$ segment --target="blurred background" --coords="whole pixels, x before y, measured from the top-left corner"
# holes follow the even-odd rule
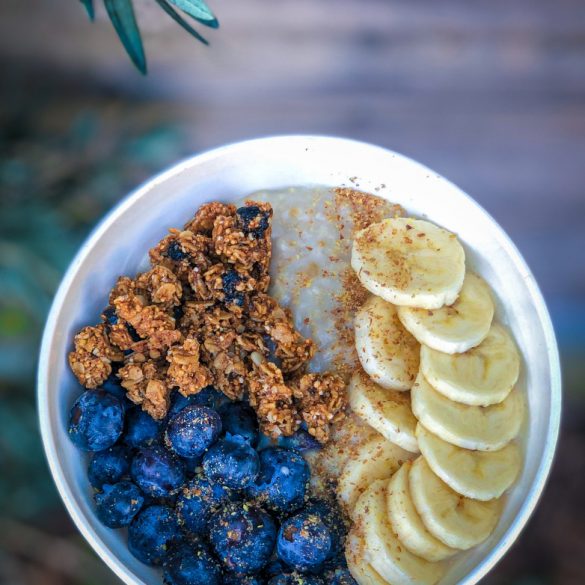
[[[185,156],[231,141],[274,133],[315,133],[341,135],[378,143],[420,160],[468,191],[505,227],[529,262],[549,303],[562,351],[565,395],[562,436],[552,476],[541,505],[517,544],[484,583],[488,585],[582,585],[585,581],[585,200],[585,3],[578,0],[496,0],[469,2],[462,0],[296,0],[231,2],[216,0],[209,3],[222,24],[218,31],[207,31],[211,47],[200,45],[175,24],[150,0],[135,2],[149,61],[149,76],[140,76],[127,58],[98,1],[96,23],[90,24],[80,3],[74,0],[2,0],[0,7],[0,423],[0,584],[5,585],[106,585],[118,582],[82,541],[62,507],[47,470],[37,430],[34,379],[40,335],[55,288],[70,259],[93,225],[126,193],[148,177]]]

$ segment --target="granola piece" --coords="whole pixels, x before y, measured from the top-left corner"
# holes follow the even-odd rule
[[[156,265],[150,270],[139,275],[136,279],[136,286],[147,291],[149,295],[151,302],[162,305],[169,308],[180,304],[183,292],[181,284],[176,275],[168,268],[162,265]]]
[[[227,309],[238,315],[242,315],[242,311],[250,294],[256,292],[256,281],[245,274],[239,272],[235,269],[223,264],[215,264],[207,271],[203,275],[205,283],[212,297],[225,305]]]
[[[186,337],[192,337],[199,336],[202,328],[204,325],[204,319],[207,311],[211,309],[214,305],[214,301],[205,301],[191,300],[185,302],[182,306],[183,311],[178,324],[178,328],[184,333]]]
[[[173,386],[177,386],[181,395],[188,396],[197,393],[207,386],[211,384],[213,380],[210,370],[200,363],[200,344],[195,338],[187,338],[182,345],[176,345],[170,348],[167,354],[166,359],[170,364],[167,371],[167,376],[169,381]]]
[[[266,356],[271,355],[280,362],[280,366],[284,373],[291,373],[300,369],[313,357],[315,350],[312,340],[306,339],[296,330],[290,313],[278,305],[275,299],[265,294],[258,294],[251,299],[249,309],[250,328],[257,331],[262,331],[266,334],[265,343],[269,352]]]
[[[125,366],[120,369],[117,374],[121,382],[122,387],[126,389],[128,399],[137,404],[153,418],[160,421],[166,416],[170,402],[170,394],[171,388],[167,382],[165,369],[163,363],[159,360],[145,359],[142,354],[136,354],[129,359]]]
[[[81,384],[87,388],[95,388],[99,386],[105,381],[112,371],[111,361],[123,361],[123,353],[111,344],[106,333],[106,328],[104,324],[100,324],[94,327],[85,327],[74,337],[74,351],[69,353],[68,358],[71,369]]]
[[[219,216],[233,216],[236,212],[236,207],[231,204],[226,204],[218,202],[211,202],[201,206],[194,216],[189,222],[185,224],[184,229],[197,234],[198,233],[210,236],[212,232],[215,219]]]
[[[253,370],[248,377],[249,397],[250,404],[256,411],[261,431],[268,436],[276,438],[282,436],[291,436],[299,427],[301,423],[293,399],[293,390],[284,383],[282,372],[273,364],[259,360],[255,360]]]
[[[223,262],[234,265],[238,271],[250,273],[256,281],[265,284],[271,257],[272,246],[271,241],[271,227],[272,209],[270,205],[266,203],[247,202],[245,207],[238,209],[236,216],[218,216],[215,220],[212,233],[212,239],[215,252]]]
[[[162,265],[170,269],[182,282],[187,283],[191,271],[196,268],[202,271],[207,269],[212,263],[212,246],[211,239],[203,235],[194,233],[188,230],[179,230],[173,228],[169,230],[169,235],[164,238],[148,252],[152,266]]]
[[[143,339],[147,339],[147,345],[152,357],[160,357],[160,352],[165,351],[172,345],[180,340],[182,336],[181,332],[175,328],[175,319],[160,307],[156,305],[144,305],[144,298],[133,294],[115,298],[114,303],[118,316],[127,322],[137,333]]]
[[[345,383],[341,377],[335,374],[326,373],[322,374],[305,374],[293,386],[293,392],[300,413],[307,426],[308,432],[316,438],[320,443],[325,443],[330,439],[331,425],[343,419],[347,405],[347,399],[345,389]]]
[[[111,291],[109,297],[109,304],[114,306],[114,301],[119,297],[130,295],[135,293],[136,289],[134,280],[126,276],[120,276]]]
[[[228,349],[219,351],[215,355],[207,350],[208,342],[206,338],[205,355],[204,359],[213,375],[215,388],[216,387],[231,400],[241,400],[244,395],[246,387],[246,380],[249,370],[241,356],[236,345],[232,344]]]

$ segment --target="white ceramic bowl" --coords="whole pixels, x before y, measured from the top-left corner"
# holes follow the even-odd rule
[[[65,361],[75,332],[84,325],[97,322],[100,310],[107,304],[107,294],[119,274],[133,274],[146,264],[146,250],[165,234],[168,227],[182,225],[202,203],[215,199],[234,200],[257,190],[299,185],[351,186],[350,177],[362,189],[403,205],[410,214],[429,218],[457,234],[465,246],[468,265],[478,271],[489,283],[498,297],[498,317],[511,328],[525,360],[519,384],[527,396],[529,414],[523,438],[525,449],[523,472],[508,497],[501,520],[488,541],[459,557],[441,584],[474,584],[492,568],[516,539],[536,505],[550,470],[559,428],[561,397],[561,383],[558,351],[549,315],[535,280],[519,252],[501,228],[473,199],[435,172],[399,154],[375,146],[339,138],[304,136],[285,136],[241,142],[198,155],[153,178],[121,202],[95,229],[71,264],[55,297],[43,338],[38,377],[38,405],[43,440],[50,468],[64,503],[80,531],[103,560],[126,584],[161,583],[160,573],[140,563],[127,551],[124,533],[100,526],[92,509],[91,489],[86,478],[86,459],[69,441],[66,430],[69,410],[80,389]]]

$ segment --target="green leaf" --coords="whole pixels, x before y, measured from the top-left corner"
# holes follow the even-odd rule
[[[158,4],[162,7],[164,11],[188,32],[205,45],[209,44],[207,40],[194,29],[188,22],[184,20],[178,12],[171,6],[167,0],[156,0]]]
[[[146,74],[147,68],[145,55],[139,29],[137,25],[131,0],[104,0],[105,6],[111,21],[119,37],[132,61],[142,74]]]
[[[219,23],[215,16],[207,5],[204,0],[168,0],[174,5],[201,23],[212,28],[219,28]]]
[[[95,16],[93,1],[94,0],[80,0],[81,2],[84,6],[87,12],[89,18],[93,21]]]

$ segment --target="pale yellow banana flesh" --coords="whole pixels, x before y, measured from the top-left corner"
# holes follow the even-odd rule
[[[391,218],[369,226],[356,234],[353,244],[351,263],[353,268],[364,287],[374,294],[393,304],[428,309],[435,309],[454,303],[463,285],[465,270],[465,253],[455,235],[427,221],[408,218]]]
[[[407,330],[416,338],[418,342],[438,351],[450,354],[462,353],[480,344],[488,334],[494,314],[494,305],[488,285],[478,276],[467,271],[459,296],[456,301],[451,305],[432,310],[420,309],[402,306],[397,308],[399,318]]]
[[[354,323],[356,351],[363,368],[374,381],[385,388],[397,390],[409,390],[413,383],[419,368],[420,346],[416,340],[404,327],[400,321],[395,306],[376,296],[371,296],[359,310],[355,316]]]
[[[353,374],[348,387],[348,394],[350,406],[355,414],[389,440],[406,450],[415,453],[419,452],[417,441],[415,435],[416,421],[411,408],[410,393],[385,389],[378,385],[362,371],[358,371]]]

